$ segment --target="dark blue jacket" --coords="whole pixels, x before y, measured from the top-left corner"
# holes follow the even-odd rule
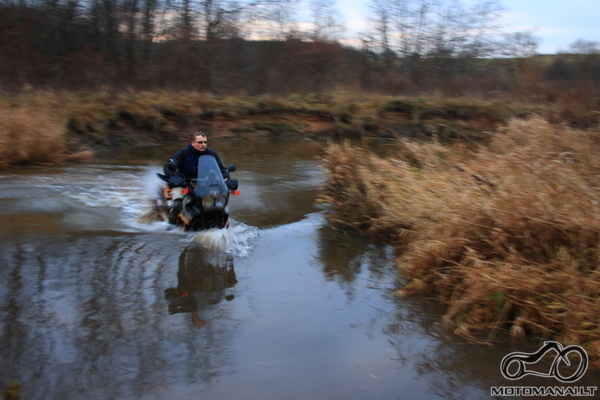
[[[177,172],[188,178],[197,178],[198,158],[202,155],[210,155],[215,158],[224,178],[228,178],[229,174],[227,168],[225,168],[217,152],[209,148],[202,152],[197,150],[191,144],[177,151],[169,160],[163,169],[166,175],[170,176]]]

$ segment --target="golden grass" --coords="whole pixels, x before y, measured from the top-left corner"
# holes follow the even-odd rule
[[[331,146],[324,160],[331,184],[323,192],[321,201],[332,204],[330,218],[333,222],[390,240],[398,246],[398,268],[410,282],[396,293],[400,298],[416,293],[435,293],[448,307],[443,323],[458,334],[477,340],[492,340],[498,331],[505,331],[517,340],[528,334],[543,338],[554,337],[566,343],[578,343],[586,348],[594,365],[600,367],[600,131],[578,131],[537,119],[511,121],[505,129],[495,134],[489,146],[473,152],[464,146],[445,147],[435,142],[424,144],[399,142],[398,154],[384,159],[347,144]]]
[[[45,101],[42,106],[33,101],[23,102],[16,100],[1,99],[0,104],[0,167],[23,164],[36,163],[60,163],[72,161],[83,161],[89,159],[92,155],[91,151],[71,144],[67,136],[66,121],[63,110],[64,104],[60,98],[54,97],[52,102]],[[31,100],[40,98],[37,96]]]
[[[29,163],[47,162],[52,163],[60,163],[65,161],[69,158],[66,154],[66,143],[63,125],[57,122],[50,116],[18,109],[14,110],[0,110],[0,167]]]

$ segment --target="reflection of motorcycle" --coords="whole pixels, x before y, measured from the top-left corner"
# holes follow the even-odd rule
[[[228,290],[237,284],[232,257],[224,253],[215,253],[195,244],[186,247],[179,257],[178,284],[176,288],[165,289],[165,299],[169,301],[168,309],[170,314],[190,312],[195,325],[202,326],[212,318],[218,304],[224,299],[230,301],[235,297]]]
[[[229,212],[228,203],[230,193],[237,195],[238,181],[232,179],[224,180],[218,165],[214,157],[209,155],[201,155],[198,160],[198,174],[196,179],[187,179],[177,175],[169,177],[159,174],[157,175],[168,184],[161,195],[155,200],[156,214],[165,216],[169,223],[183,226],[184,230],[198,231],[213,228],[223,228],[229,225]],[[227,170],[232,172],[236,169],[234,165],[230,165]]]

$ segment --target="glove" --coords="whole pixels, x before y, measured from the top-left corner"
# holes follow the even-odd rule
[[[169,161],[168,163],[164,165],[163,170],[165,173],[165,174],[169,175],[174,172],[177,171],[178,167],[176,162],[172,161]]]
[[[169,176],[169,184],[172,186],[182,186],[184,182],[184,181],[183,177],[177,174],[176,174]]]

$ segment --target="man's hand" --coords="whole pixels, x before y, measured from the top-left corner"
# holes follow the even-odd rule
[[[178,167],[177,163],[175,161],[171,160],[165,165],[165,169],[167,169],[173,172],[177,171]]]
[[[172,186],[182,186],[184,182],[183,176],[176,174],[169,176],[169,184]]]

